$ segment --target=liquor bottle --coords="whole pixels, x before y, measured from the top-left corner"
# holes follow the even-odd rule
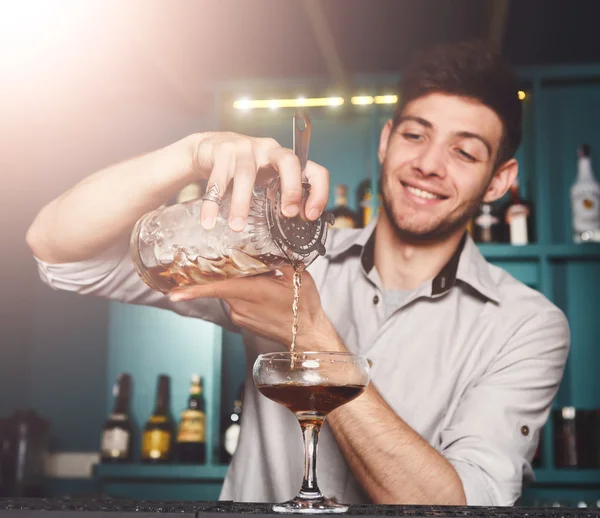
[[[348,186],[341,184],[335,186],[335,208],[331,211],[334,217],[334,226],[337,228],[356,228],[357,224],[357,216],[348,206]]]
[[[133,429],[132,422],[130,416],[129,409],[131,390],[131,375],[122,372],[119,376],[113,388],[114,405],[111,413],[104,424],[101,436],[101,445],[100,460],[104,463],[124,463],[131,462],[132,458],[131,443],[132,445]]]
[[[231,460],[236,450],[241,429],[242,414],[243,396],[243,384],[236,399],[233,404],[233,408],[225,420],[222,426],[222,433],[221,444],[222,448],[221,459],[222,463],[229,463]]]
[[[357,225],[360,228],[367,226],[371,220],[373,215],[372,204],[372,191],[370,178],[367,178],[360,183],[357,189],[357,203],[359,210]]]
[[[496,211],[491,204],[483,203],[480,207],[478,212],[473,220],[473,240],[479,243],[487,243],[500,242],[502,232],[501,230],[500,219],[496,213]]]
[[[171,416],[170,407],[170,378],[166,375],[159,375],[157,383],[157,387],[155,407],[143,430],[141,458],[142,462],[157,463],[165,463],[172,461],[173,453],[174,423]]]
[[[182,412],[177,437],[177,453],[178,461],[182,463],[191,463],[200,464],[206,462],[206,437],[205,426],[206,422],[205,409],[205,404],[202,392],[202,380],[198,375],[194,375],[191,380],[190,393],[187,408]]]
[[[520,196],[518,180],[516,178],[510,188],[510,201],[503,207],[504,241],[514,245],[525,245],[531,243],[535,240],[534,233],[533,217],[534,212],[532,203],[528,200],[524,199]]]
[[[578,176],[571,188],[572,222],[573,230],[573,239],[575,243],[590,242],[600,242],[600,184],[594,177],[591,162],[591,150],[589,145],[585,144],[578,149]]]

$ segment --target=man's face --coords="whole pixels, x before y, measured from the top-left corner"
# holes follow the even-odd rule
[[[498,198],[505,193],[489,192],[495,163],[503,132],[502,122],[494,111],[475,100],[463,97],[433,93],[412,101],[404,108],[398,126],[392,130],[390,122],[383,130],[379,153],[382,164],[382,194],[385,213],[399,236],[408,241],[436,241],[462,231],[469,219],[473,216],[482,200],[491,201],[495,194]]]

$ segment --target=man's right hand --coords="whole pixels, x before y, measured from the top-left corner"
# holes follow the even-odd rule
[[[193,134],[161,149],[112,165],[89,176],[53,200],[40,211],[27,234],[27,241],[37,258],[50,263],[74,262],[93,258],[116,242],[126,240],[136,222],[141,216],[167,202],[181,189],[200,178],[207,178],[209,188],[215,184],[221,197],[230,182],[234,182],[229,220],[231,228],[238,231],[243,229],[248,215],[253,186],[260,167],[272,167],[281,177],[283,213],[287,216],[297,216],[302,194],[302,178],[299,161],[292,151],[284,148],[272,139],[254,138],[224,131]],[[316,220],[324,209],[327,201],[329,186],[329,177],[327,169],[308,161],[305,174],[312,187],[304,209],[308,220]],[[212,228],[219,209],[217,203],[208,201],[202,205],[201,224],[207,228]]]
[[[302,197],[302,174],[299,160],[290,149],[284,148],[271,138],[255,138],[228,132],[198,133],[193,158],[195,168],[203,178],[208,179],[207,189],[214,189],[221,197],[232,180],[233,186],[231,208],[228,217],[229,224],[232,230],[241,231],[245,226],[249,211],[252,192],[258,170],[269,165],[279,173],[282,193],[282,211],[285,217],[293,217],[298,214]],[[306,202],[305,211],[307,219],[316,220],[325,209],[329,190],[329,173],[324,167],[309,161],[306,166],[305,175],[312,188]],[[204,201],[201,212],[201,223],[207,229],[213,228],[220,207],[215,202]]]

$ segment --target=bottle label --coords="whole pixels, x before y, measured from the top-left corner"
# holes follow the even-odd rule
[[[163,459],[169,456],[171,443],[171,435],[168,431],[156,429],[144,431],[142,442],[142,458],[147,459]]]
[[[582,232],[600,229],[600,193],[593,190],[584,189],[574,194],[573,199],[573,227],[576,232]]]
[[[129,443],[129,432],[121,428],[112,428],[114,429],[105,430],[102,435],[101,448],[102,457],[124,457],[128,455]]]
[[[353,228],[355,227],[355,223],[353,219],[349,217],[341,216],[336,216],[335,219],[334,226],[337,228]]]
[[[474,223],[482,229],[491,229],[491,227],[499,222],[498,218],[490,214],[485,213],[476,217]]]
[[[231,424],[227,429],[224,436],[224,448],[232,457],[236,450],[239,438],[241,427],[239,424]]]
[[[180,425],[179,428],[177,440],[179,442],[205,442],[205,413],[197,410],[187,410],[182,412]]]

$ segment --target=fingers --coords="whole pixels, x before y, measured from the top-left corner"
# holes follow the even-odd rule
[[[313,162],[309,161],[306,167],[306,176],[311,186],[310,193],[306,202],[305,210],[307,218],[314,221],[322,214],[326,206],[329,193],[329,173],[327,169]]]
[[[219,199],[222,199],[228,184],[231,172],[234,166],[234,156],[230,149],[226,146],[221,145],[218,150],[214,153],[212,170],[209,177],[206,190],[207,193],[211,193]],[[202,226],[207,230],[213,229],[220,209],[220,204],[214,201],[205,199],[202,204],[200,217]]]
[[[256,162],[250,148],[248,152],[236,157],[236,161],[233,182],[233,188],[231,205],[229,215],[229,225],[231,229],[238,232],[243,230],[246,225],[247,217],[249,213],[252,193],[257,171]]]
[[[267,159],[269,164],[275,168],[279,173],[281,185],[281,194],[282,212],[285,217],[293,217],[299,214],[302,197],[302,178],[299,158],[295,156],[291,150],[278,146],[269,149]]]
[[[230,212],[228,216],[230,229],[240,232],[245,227],[258,168],[271,165],[280,175],[282,212],[285,217],[294,217],[299,214],[302,203],[302,176],[299,159],[288,149],[282,147],[272,138],[255,138],[229,133],[209,134],[201,143],[196,158],[199,170],[210,171],[206,191],[222,199],[230,181],[234,182]],[[329,175],[326,169],[312,162],[308,162],[306,168],[306,176],[311,185],[311,191],[306,204],[305,211],[307,219],[314,220],[320,216],[326,205],[329,189]],[[201,225],[208,230],[213,229],[220,209],[218,202],[205,199],[201,211]]]

